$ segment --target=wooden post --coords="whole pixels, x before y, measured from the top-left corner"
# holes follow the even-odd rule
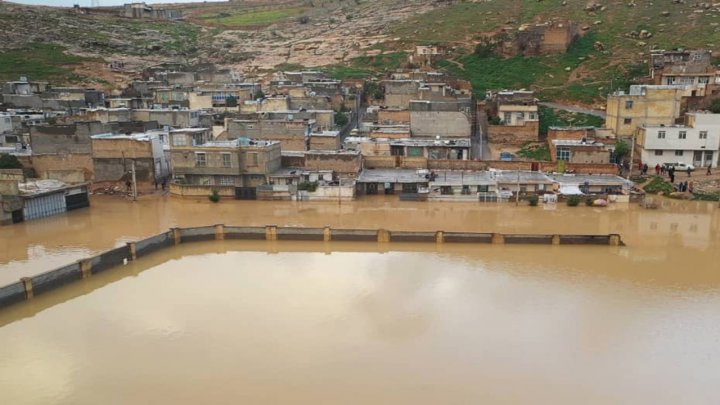
[[[90,259],[81,259],[83,260],[79,260],[79,264],[81,273],[83,279],[91,276],[92,274],[92,263]]]
[[[24,277],[19,280],[23,283],[26,299],[31,299],[34,297],[32,279],[29,277]]]
[[[137,259],[137,253],[136,242],[128,242],[127,245],[131,260],[133,260],[133,261]]]
[[[504,236],[503,234],[497,233],[493,233],[492,236],[492,244],[503,244],[505,243]]]
[[[379,229],[377,233],[377,238],[378,242],[384,243],[388,243],[391,239],[391,235],[390,231],[383,229]]]
[[[440,243],[440,244],[444,243],[444,232],[442,231],[437,231],[436,234],[436,243]]]
[[[330,226],[325,226],[323,230],[323,240],[326,242],[328,242],[332,240],[332,230]]]
[[[266,236],[266,240],[272,241],[276,241],[277,239],[277,226],[275,225],[267,225],[265,229]]]
[[[219,224],[215,225],[215,239],[218,240],[223,240],[225,239],[225,235],[224,224]]]
[[[555,234],[557,235],[552,235],[552,245],[560,245],[560,235],[559,235]]]

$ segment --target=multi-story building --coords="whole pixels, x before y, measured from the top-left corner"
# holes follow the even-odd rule
[[[151,190],[170,174],[170,163],[166,158],[163,149],[163,145],[160,132],[152,132],[133,134],[101,134],[92,136],[92,144],[94,175],[94,182],[121,186],[131,180],[131,173],[134,165],[135,173],[135,178],[138,190],[143,191]]]
[[[182,185],[213,186],[228,186],[246,188],[252,188],[267,183],[267,175],[279,169],[281,165],[281,147],[279,141],[257,140],[242,138],[226,141],[211,141],[198,145],[193,145],[192,140],[186,134],[174,132],[171,135],[171,157],[174,174],[174,182]]]
[[[658,164],[680,162],[693,165],[697,167],[704,167],[708,166],[717,167],[720,150],[720,114],[696,113],[687,113],[687,125],[646,125],[640,128],[636,140],[636,144],[640,152],[640,160],[652,167]]]
[[[489,142],[497,144],[520,144],[538,140],[539,134],[539,115],[537,101],[533,91],[517,90],[515,91],[507,91],[493,92],[488,94],[485,101],[479,103],[479,112],[488,116],[487,138]]]
[[[307,119],[305,120],[285,119],[281,120],[226,120],[226,128],[229,139],[245,138],[280,141],[282,145],[283,151],[306,151],[308,148],[308,142],[310,135],[314,130],[316,124],[314,120]]]
[[[693,96],[694,86],[686,85],[634,85],[630,87],[629,92],[619,91],[608,96],[606,114],[605,127],[610,129],[619,137],[628,137],[634,135],[638,127],[647,126],[674,125],[686,110],[687,98]]]

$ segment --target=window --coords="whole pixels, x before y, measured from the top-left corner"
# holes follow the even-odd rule
[[[663,156],[663,150],[655,150],[654,153],[655,156]]]
[[[258,154],[256,153],[248,153],[247,156],[247,166],[254,167],[258,166]]]
[[[666,84],[671,85],[675,84],[675,79],[677,79],[673,76],[668,76],[666,79]]]
[[[686,139],[687,135],[687,132],[685,131],[679,131],[678,138],[679,139]]]
[[[518,112],[517,114],[517,118],[520,119],[524,119],[524,112]]]
[[[683,152],[685,151],[680,150],[676,150],[675,152],[675,156],[683,156]]]
[[[698,78],[698,83],[701,84],[708,84],[709,82],[709,77],[705,76],[703,76]]]
[[[634,102],[631,100],[629,100],[625,102],[625,108],[628,109],[632,109],[633,107]]]
[[[196,152],[196,166],[199,167],[205,167],[207,166],[207,162],[206,155],[204,152]]]
[[[505,113],[504,114],[504,124],[509,124],[512,120],[512,114],[508,112],[507,112]]]
[[[699,139],[707,139],[707,131],[700,131],[699,134]]]
[[[664,131],[658,131],[658,139],[665,139],[666,135],[666,132]]]
[[[624,118],[624,124],[627,125],[631,124],[632,122],[632,118]]]
[[[483,193],[488,192],[489,188],[489,186],[487,185],[481,185],[477,186],[477,191]]]
[[[557,151],[557,160],[561,160],[568,161],[570,160],[570,150],[567,148],[558,148]]]
[[[235,178],[231,176],[220,176],[219,179],[219,183],[220,185],[229,186],[233,186],[235,183]]]
[[[221,154],[222,158],[222,166],[228,168],[232,166],[231,163],[231,154],[229,153],[223,153]]]
[[[173,138],[173,146],[186,146],[187,144],[187,139],[185,135],[177,134],[172,136],[172,140]]]

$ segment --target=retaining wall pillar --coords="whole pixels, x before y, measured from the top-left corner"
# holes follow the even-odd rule
[[[437,231],[436,234],[436,243],[444,243],[444,232],[442,231]]]
[[[82,278],[86,278],[91,276],[92,274],[92,264],[90,260],[91,259],[81,259],[83,260],[79,260],[79,264],[81,273],[82,274]]]
[[[560,245],[560,235],[553,235],[552,238],[552,245]]]
[[[25,291],[25,293],[26,299],[30,299],[34,297],[32,279],[29,277],[24,277],[19,280],[23,283],[23,284]]]
[[[609,245],[612,246],[620,246],[621,244],[621,238],[619,234],[610,234],[609,239]]]
[[[133,261],[137,259],[137,252],[136,243],[134,242],[128,242],[127,245],[131,260],[133,260]]]
[[[225,239],[225,235],[224,224],[219,224],[215,225],[215,239],[218,240],[223,240]]]
[[[330,226],[325,226],[323,230],[323,239],[326,243],[327,242],[332,240],[332,230]]]
[[[378,242],[384,243],[388,243],[391,239],[391,235],[390,231],[383,229],[379,229],[377,233]]]
[[[182,241],[182,238],[180,228],[174,227],[176,228],[171,228],[172,233],[173,235],[174,243],[175,245],[179,245]]]
[[[273,225],[269,225],[265,227],[266,240],[272,241],[276,241],[277,239],[277,226]]]
[[[505,244],[504,235],[499,233],[496,233],[492,234],[492,244]]]

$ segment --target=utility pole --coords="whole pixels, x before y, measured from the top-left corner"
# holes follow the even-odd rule
[[[519,206],[519,202],[520,184],[520,163],[518,164],[517,175],[517,182],[516,187],[517,185],[516,198],[516,206]]]
[[[132,178],[132,187],[133,201],[137,201],[137,189],[136,178],[136,174],[135,159],[134,161],[133,159],[131,168]]]

